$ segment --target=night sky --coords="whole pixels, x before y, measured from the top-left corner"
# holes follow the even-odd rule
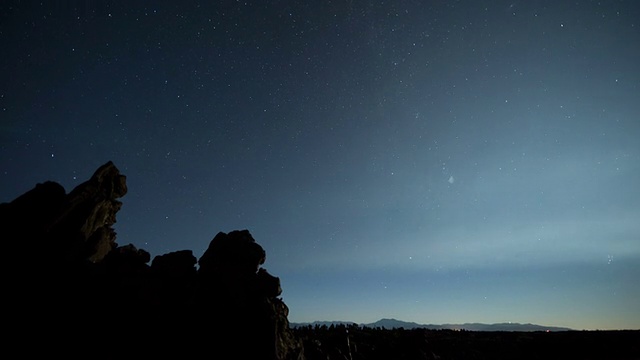
[[[584,329],[640,329],[640,11],[639,1],[353,1],[43,1],[2,1],[0,9],[0,202],[8,202],[47,179],[59,182],[68,191],[89,178],[98,167],[111,159],[127,178],[128,190],[114,226],[119,246],[131,243],[154,256],[189,248],[199,258],[217,232],[248,229],[267,253],[266,269],[281,280],[290,321],[339,320],[367,323],[386,317],[422,323],[524,322]]]

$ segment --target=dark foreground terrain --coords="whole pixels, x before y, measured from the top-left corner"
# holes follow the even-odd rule
[[[449,359],[640,359],[640,331],[598,332],[476,332],[444,330],[367,328],[358,326],[292,327],[288,320],[288,308],[281,298],[280,280],[265,269],[266,253],[247,230],[220,232],[214,236],[205,252],[198,257],[189,249],[154,256],[132,244],[118,245],[113,227],[122,204],[118,199],[127,193],[126,179],[111,161],[98,168],[91,178],[68,192],[58,183],[47,181],[7,203],[0,203],[0,227],[3,231],[0,258],[3,270],[0,280],[3,304],[0,357],[7,359],[25,358],[106,359],[258,359],[266,360]]]
[[[551,332],[496,332],[413,329],[387,329],[340,325],[336,326],[310,326],[294,329],[294,334],[303,340],[304,352],[306,360],[331,359],[367,360],[378,359],[548,359],[640,359],[640,331],[573,331]]]

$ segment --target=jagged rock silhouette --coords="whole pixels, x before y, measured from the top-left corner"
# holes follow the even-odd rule
[[[119,199],[127,193],[126,178],[110,160],[98,168],[91,178],[67,194],[61,185],[50,181],[42,183],[9,203],[0,204],[0,219],[4,235],[2,259],[5,266],[4,285],[6,305],[13,313],[5,324],[10,331],[5,352],[10,353],[13,346],[18,347],[21,355],[65,355],[71,357],[90,356],[96,358],[201,356],[215,358],[304,359],[302,344],[289,329],[288,308],[279,297],[282,291],[279,278],[271,275],[262,266],[266,259],[266,252],[253,238],[248,229],[217,233],[199,260],[189,249],[156,256],[152,261],[148,252],[131,244],[119,246],[112,226],[122,205]]]
[[[289,329],[287,305],[278,297],[282,292],[280,280],[265,269],[266,251],[257,243],[248,230],[237,230],[217,233],[200,259],[187,249],[151,257],[150,253],[131,244],[119,246],[112,226],[122,205],[118,199],[127,194],[126,179],[112,162],[107,162],[88,180],[67,194],[62,186],[54,182],[44,182],[10,202],[0,204],[0,225],[3,232],[0,254],[3,267],[1,287],[3,298],[3,345],[0,352],[6,358],[63,357],[73,359],[110,359],[189,358],[295,360],[444,359],[499,359],[582,358],[639,359],[639,331],[595,332],[479,332],[444,330],[363,328],[357,325]]]

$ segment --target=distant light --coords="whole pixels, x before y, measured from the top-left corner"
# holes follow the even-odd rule
[[[452,184],[456,181],[455,180],[453,176],[450,176],[448,180],[449,183]]]

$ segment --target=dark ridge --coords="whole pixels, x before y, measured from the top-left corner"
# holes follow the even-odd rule
[[[466,359],[501,360],[516,359],[523,360],[546,359],[640,359],[640,330],[602,331],[560,331],[556,332],[536,331],[477,331],[455,330],[436,330],[421,328],[408,329],[400,328],[387,329],[370,327],[359,325],[332,324],[296,327],[293,332],[303,340],[304,352],[307,360],[359,359],[376,360],[390,359],[405,360],[459,360]]]

